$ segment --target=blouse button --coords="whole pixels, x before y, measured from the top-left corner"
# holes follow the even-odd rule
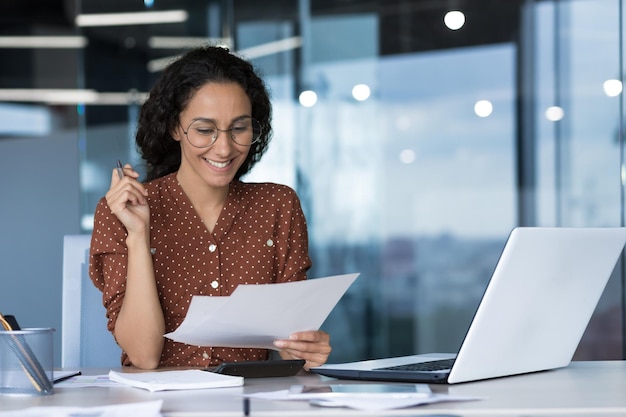
[[[208,353],[207,352],[203,352],[202,355],[202,356],[204,359],[208,359],[209,357]]]
[[[267,246],[271,247],[275,244],[274,243],[272,239],[268,239],[266,243],[267,245]]]
[[[212,284],[210,284],[213,289],[216,289],[219,285],[218,281],[216,280],[215,280],[210,283]]]
[[[211,244],[209,247],[209,251],[211,252],[215,252],[215,251],[217,248],[218,247],[214,244]]]

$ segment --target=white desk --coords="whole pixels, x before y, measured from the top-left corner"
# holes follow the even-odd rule
[[[380,416],[403,415],[506,416],[573,416],[626,415],[626,361],[604,361],[600,362],[573,362],[568,368],[538,373],[448,386],[431,385],[433,391],[455,395],[484,397],[479,401],[452,403],[441,403],[386,412],[366,413],[348,409],[327,409],[310,406],[307,402],[251,400],[250,416],[352,416],[357,415]],[[293,384],[314,383],[353,383],[308,374],[289,378],[247,379],[244,387],[152,393],[143,390],[125,387],[105,388],[57,388],[54,395],[43,397],[22,397],[0,396],[0,410],[12,410],[34,406],[84,406],[118,404],[163,399],[162,412],[164,416],[243,416],[243,411],[241,394],[283,389]],[[84,374],[106,374],[109,370],[85,370]]]

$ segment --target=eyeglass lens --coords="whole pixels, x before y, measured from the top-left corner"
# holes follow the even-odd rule
[[[259,122],[252,118],[248,117],[236,120],[229,129],[219,129],[213,121],[204,119],[195,119],[189,126],[186,133],[188,139],[193,146],[200,147],[208,147],[214,144],[219,136],[220,132],[224,132],[237,144],[243,146],[249,146],[258,140],[261,133],[261,127]]]

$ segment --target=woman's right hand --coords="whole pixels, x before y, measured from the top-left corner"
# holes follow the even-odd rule
[[[149,228],[150,211],[148,206],[147,191],[143,184],[138,181],[139,175],[130,164],[126,164],[123,168],[124,177],[120,179],[117,169],[113,169],[112,174],[110,187],[105,197],[108,205],[113,214],[123,223],[129,233],[136,232],[145,233]]]

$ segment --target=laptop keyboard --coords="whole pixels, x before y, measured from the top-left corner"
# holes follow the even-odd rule
[[[454,358],[450,359],[446,359],[424,362],[407,364],[403,365],[393,366],[389,367],[377,368],[377,370],[389,370],[412,371],[437,371],[441,370],[450,369],[454,362]]]

